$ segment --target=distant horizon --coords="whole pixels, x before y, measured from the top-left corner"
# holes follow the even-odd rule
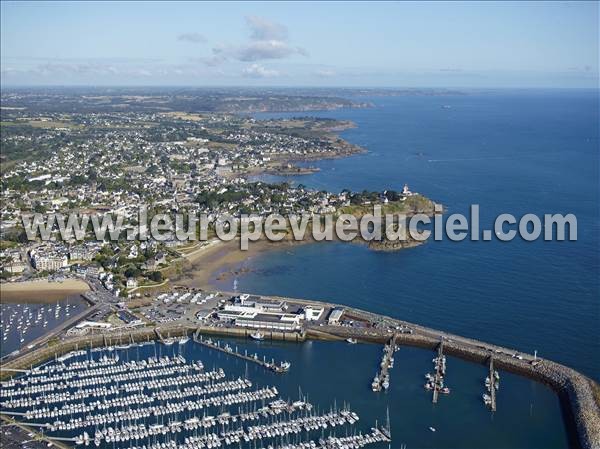
[[[317,90],[321,89],[342,90],[359,90],[363,89],[382,90],[406,90],[459,91],[471,91],[516,90],[583,90],[600,91],[600,86],[553,86],[549,87],[529,86],[492,86],[486,87],[464,86],[385,86],[365,85],[361,86],[345,85],[254,85],[190,85],[156,84],[124,84],[120,85],[114,84],[15,84],[0,84],[0,89],[33,88],[37,89],[50,88],[86,88],[95,89],[146,88],[193,89],[252,89],[256,90],[273,89],[283,90],[292,89],[298,89]]]

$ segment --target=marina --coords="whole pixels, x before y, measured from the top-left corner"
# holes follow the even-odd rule
[[[247,297],[248,306],[238,303],[238,296],[227,293],[206,294],[212,298],[200,304],[182,303],[179,307],[182,314],[180,322],[147,327],[117,326],[113,328],[101,327],[89,334],[74,334],[69,329],[63,335],[61,344],[27,350],[2,366],[2,378],[7,380],[7,397],[3,399],[2,414],[66,442],[86,444],[96,438],[96,427],[113,427],[124,421],[133,428],[118,428],[121,440],[129,433],[155,438],[157,435],[151,434],[149,424],[169,425],[202,416],[217,416],[233,407],[232,418],[223,424],[229,427],[240,421],[240,415],[285,397],[287,403],[310,402],[315,410],[340,410],[335,404],[337,399],[348,399],[348,391],[372,391],[364,385],[367,374],[356,365],[339,368],[344,380],[337,380],[340,386],[351,385],[348,375],[351,371],[362,372],[361,384],[333,390],[331,376],[343,363],[338,360],[335,370],[311,380],[308,386],[307,360],[291,356],[295,351],[306,351],[315,344],[315,339],[343,344],[343,352],[350,352],[344,361],[361,360],[357,355],[367,347],[376,350],[380,391],[386,391],[385,395],[376,395],[375,409],[354,410],[358,415],[381,416],[383,399],[390,406],[398,390],[419,385],[418,378],[406,379],[401,374],[396,381],[397,386],[390,382],[390,369],[394,366],[394,353],[402,344],[403,363],[409,363],[412,371],[421,364],[403,358],[411,345],[420,347],[419,352],[434,364],[434,371],[428,374],[426,388],[433,391],[437,403],[440,394],[450,394],[449,388],[445,384],[447,353],[485,365],[488,375],[490,355],[494,355],[494,373],[498,368],[523,373],[525,369],[533,379],[549,362],[524,354],[334,304],[312,302],[290,298]],[[264,307],[276,316],[285,308],[285,319],[296,320],[305,310],[317,310],[319,318],[305,324],[301,331],[268,329],[267,331],[235,326],[235,321],[229,321],[228,304],[235,304],[236,308]],[[425,430],[429,436],[418,437],[412,428],[398,430],[396,421],[394,435],[407,436],[407,440],[421,447],[435,447],[434,440],[449,430],[437,418],[412,425]],[[476,376],[476,387],[454,386],[459,398],[468,391],[474,392],[481,388],[482,373]],[[284,432],[286,438],[273,447],[305,442],[287,438],[296,433]],[[323,444],[327,438],[341,435],[322,435],[315,440],[307,434],[306,441]],[[192,317],[203,317],[193,328],[181,325]],[[176,425],[165,430],[165,435],[180,434]],[[383,344],[383,353],[378,345],[356,345],[359,341]],[[207,447],[217,440],[197,440]],[[392,417],[403,412],[392,406]],[[249,380],[253,377],[264,378],[260,384]],[[72,368],[61,373],[60,363]],[[289,417],[292,428],[297,424],[293,415]],[[374,446],[384,448],[385,442],[379,441]],[[129,447],[135,444],[135,439],[126,440]],[[320,364],[313,368],[318,374],[322,369]],[[290,369],[292,366],[303,366],[301,371]],[[285,351],[272,350],[282,344]],[[437,351],[432,361],[429,350]],[[415,407],[416,397],[408,400]],[[171,444],[167,437],[160,443]],[[103,307],[97,302],[91,309]],[[107,443],[100,435],[100,445]],[[481,405],[481,393],[476,396]],[[206,410],[218,409],[218,414]],[[314,385],[320,392],[315,396]],[[160,317],[160,309],[153,313]],[[188,372],[191,368],[202,372]],[[457,383],[457,373],[452,382]]]
[[[431,351],[402,346],[402,364],[394,364],[394,380],[385,394],[374,395],[365,383],[373,365],[381,360],[381,346],[364,344],[350,345],[343,341],[336,342],[310,341],[300,343],[277,341],[258,342],[247,338],[220,338],[221,342],[249,353],[259,352],[269,359],[288,359],[294,367],[303,364],[303,370],[293,369],[283,376],[250,362],[193,342],[180,345],[177,337],[172,345],[142,341],[134,334],[138,343],[127,348],[114,337],[112,349],[101,346],[92,348],[92,359],[100,364],[90,365],[89,370],[97,370],[102,364],[115,368],[119,365],[145,359],[169,357],[171,367],[182,365],[177,356],[181,355],[188,362],[201,361],[205,372],[223,370],[227,377],[213,379],[214,384],[244,378],[252,381],[253,387],[237,390],[245,392],[275,386],[279,397],[292,403],[300,398],[313,405],[313,410],[327,412],[337,404],[344,409],[344,399],[351,402],[345,405],[362,418],[357,424],[363,423],[362,434],[366,434],[377,419],[384,424],[386,411],[389,406],[393,438],[392,447],[439,447],[440,438],[450,438],[461,433],[460,426],[456,426],[453,410],[459,411],[462,418],[474,423],[478,430],[470,435],[463,448],[480,448],[482,442],[491,435],[506,447],[524,447],[530,444],[519,435],[510,432],[516,419],[537,435],[537,443],[547,448],[565,447],[563,429],[560,423],[560,408],[555,395],[547,388],[509,373],[503,374],[503,394],[512,407],[499,409],[492,423],[481,410],[481,385],[487,369],[458,359],[452,359],[454,393],[437,407],[431,408],[431,399],[423,396],[420,381],[422,374],[431,364]],[[177,418],[164,415],[157,417],[167,425],[170,420],[183,422],[188,416],[218,416],[221,412],[220,407],[207,406],[200,410],[178,412]],[[88,429],[77,428],[71,431],[51,432],[47,435],[73,439],[87,431],[92,447],[95,427]],[[85,350],[80,355],[66,357],[64,363],[73,364],[90,359],[90,350]],[[49,362],[39,366],[40,375],[57,375],[57,371],[49,373],[48,368],[56,366],[56,357]],[[252,411],[247,403],[227,406],[231,414],[237,416],[239,407],[245,412]],[[388,442],[372,443],[373,448],[388,449]],[[70,422],[70,415],[63,415],[49,420]],[[117,448],[137,445],[134,440],[126,443],[114,443]],[[130,408],[142,409],[141,413],[153,404],[141,404]],[[104,399],[96,395],[82,401],[86,403]],[[44,427],[30,427],[33,431],[47,433]],[[111,384],[100,384],[97,388],[110,390]],[[77,387],[87,391],[97,386],[90,385]],[[153,415],[144,421],[155,423],[157,418]],[[73,419],[83,418],[86,414],[74,414]],[[122,394],[141,394],[136,389]],[[545,425],[553,420],[556,424],[549,429]],[[47,406],[50,410],[61,405],[54,403]],[[320,436],[311,438],[318,445]],[[121,380],[119,384],[131,383],[131,380]],[[532,403],[536,413],[530,416]],[[62,443],[74,445],[74,441],[69,440]],[[19,420],[26,421],[22,416],[13,416]],[[406,414],[406,407],[410,407],[412,413]],[[81,399],[67,403],[76,405]],[[99,429],[105,425],[97,420]],[[138,440],[138,446],[148,443]],[[116,425],[106,423],[107,429]],[[465,393],[470,400],[464,403]],[[107,400],[116,397],[107,394]],[[163,391],[174,387],[161,387]],[[12,408],[7,411],[23,411]],[[45,395],[50,399],[51,391]],[[366,421],[365,416],[374,417]]]
[[[384,448],[387,440],[380,440],[377,435],[406,436],[413,446],[436,447],[435,440],[449,431],[438,418],[413,424],[429,436],[419,435],[411,428],[399,430],[396,425],[387,425],[387,434],[376,423],[370,435],[367,429],[354,430],[356,422],[333,426],[339,418],[335,413],[348,409],[348,391],[385,391],[384,395],[376,395],[372,409],[367,409],[368,416],[382,416],[383,399],[392,410],[392,416],[403,413],[392,406],[398,390],[420,385],[417,379],[406,379],[400,374],[394,385],[390,382],[390,370],[394,367],[394,354],[403,345],[403,363],[411,364],[410,369],[420,366],[404,356],[412,345],[421,348],[419,351],[434,367],[433,373],[427,373],[425,388],[433,392],[433,400],[437,404],[440,394],[449,395],[450,389],[445,384],[447,355],[462,358],[485,365],[488,377],[494,377],[494,391],[489,390],[482,399],[491,406],[491,394],[495,396],[499,379],[498,368],[540,379],[557,386],[560,378],[546,369],[551,363],[537,357],[337,304],[224,292],[208,293],[178,289],[180,320],[162,321],[160,326],[139,326],[136,316],[99,289],[87,295],[93,306],[67,325],[48,332],[38,347],[21,349],[21,352],[2,364],[2,377],[7,389],[2,398],[2,415],[67,444],[114,445],[117,438],[128,446],[197,444],[199,447],[218,447],[240,438],[249,445],[260,445],[265,435],[278,435],[273,447],[309,443],[322,448],[325,444],[346,444],[339,438],[355,437],[354,443]],[[280,399],[289,405],[298,402],[311,403],[311,421],[297,421],[306,418],[295,413],[277,416],[285,423],[283,428],[262,427],[265,433],[253,433],[238,423],[248,422],[255,412]],[[326,340],[328,346],[338,342],[348,357],[321,377],[313,378],[309,387],[306,358],[293,358],[294,351],[304,351],[315,344],[315,340]],[[338,372],[344,377],[336,381],[331,377],[343,363],[362,359],[356,355],[368,347],[376,350],[379,369],[370,389],[364,388],[367,376],[357,363]],[[180,440],[187,418],[202,423],[200,440]],[[98,324],[89,318],[106,316],[114,306],[117,316],[123,316],[135,324]],[[153,305],[135,312],[144,316],[164,317],[170,308]],[[312,418],[325,419],[326,426],[318,437],[311,434]],[[361,384],[346,388],[351,371],[362,372]],[[477,387],[459,388],[458,397],[481,388],[482,373],[477,376]],[[214,425],[203,421],[205,416],[223,418]],[[313,367],[318,374],[329,361]],[[360,408],[351,410],[359,416],[366,412]],[[282,319],[286,324],[277,328],[272,325]],[[585,384],[577,386],[576,394],[585,390]],[[280,343],[285,351],[272,352]],[[337,382],[341,388],[332,390],[332,382]],[[187,298],[206,298],[200,301],[187,301]],[[90,332],[72,332],[83,327]],[[437,355],[431,360],[430,351],[435,350]],[[339,398],[344,405],[340,408],[336,404]],[[302,366],[302,370],[290,369],[292,366]],[[481,392],[476,396],[481,407]],[[414,396],[408,400],[416,407]]]
[[[29,344],[52,328],[78,314],[86,308],[86,304],[78,297],[52,302],[26,302],[22,303],[0,302],[0,356],[4,356]]]
[[[186,345],[180,341],[166,347],[161,343],[138,343],[122,347],[109,347],[71,352],[3,382],[0,391],[0,399],[3,415],[18,418],[22,424],[36,429],[49,439],[79,445],[105,447],[124,446],[129,447],[162,448],[255,447],[257,443],[262,447],[301,448],[317,447],[329,449],[347,447],[358,448],[379,443],[390,443],[390,428],[374,426],[363,430],[358,429],[359,416],[346,404],[339,408],[334,404],[325,409],[315,406],[299,393],[297,400],[284,400],[275,385],[255,385],[248,378],[230,376],[222,369],[206,370],[201,360],[186,360],[180,347]]]

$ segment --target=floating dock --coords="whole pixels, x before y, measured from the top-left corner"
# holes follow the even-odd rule
[[[496,411],[496,400],[497,390],[499,386],[499,376],[497,372],[494,368],[494,360],[493,356],[490,356],[489,361],[489,373],[487,378],[486,376],[485,385],[490,395],[484,394],[483,398],[486,405],[488,405],[491,411]]]
[[[248,356],[247,351],[243,354],[237,351],[237,347],[233,348],[227,344],[221,347],[219,340],[213,340],[209,338],[205,340],[198,329],[192,339],[197,343],[209,348],[217,350],[225,353],[259,365],[271,371],[278,373],[284,373],[288,372],[291,366],[289,362],[281,362],[277,363],[273,360],[270,362],[266,361],[265,357],[261,360],[256,353]]]
[[[393,355],[397,348],[396,343],[396,335],[395,333],[388,343],[384,346],[382,360],[380,364],[380,368],[373,380],[371,387],[374,392],[378,392],[382,390],[387,390],[389,387],[389,371],[393,366],[394,360]]]
[[[433,393],[432,402],[434,404],[437,404],[440,392],[447,394],[449,393],[449,388],[444,386],[444,378],[446,371],[446,361],[445,357],[443,353],[444,343],[445,342],[441,341],[438,347],[437,357],[434,359],[435,371],[432,384]]]

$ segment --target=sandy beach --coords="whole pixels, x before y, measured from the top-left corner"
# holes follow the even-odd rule
[[[82,293],[90,289],[84,281],[76,279],[68,279],[62,282],[49,282],[46,280],[40,280],[0,284],[0,301],[5,302],[17,302],[21,301],[34,302],[50,302],[66,298],[70,296]]]
[[[214,282],[232,274],[231,270],[237,270],[248,261],[265,252],[298,245],[305,242],[292,242],[288,241],[272,242],[265,240],[251,242],[247,251],[240,250],[240,244],[238,240],[226,242],[219,241],[209,246],[190,254],[186,257],[189,262],[181,275],[171,280],[174,284],[206,289],[214,288]]]
[[[240,243],[238,239],[226,242],[218,240],[214,240],[208,245],[192,251],[185,255],[186,262],[179,275],[170,278],[172,284],[205,289],[215,289],[218,282],[221,283],[229,278],[241,275],[252,270],[249,262],[256,257],[268,251],[284,250],[307,244],[327,244],[332,242],[317,242],[312,239],[298,241],[287,239],[275,242],[264,239],[250,242],[248,251],[241,251]],[[364,242],[358,241],[353,244],[364,245]],[[334,242],[339,240],[334,236]]]

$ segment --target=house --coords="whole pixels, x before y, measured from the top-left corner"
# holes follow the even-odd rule
[[[2,267],[3,270],[10,273],[15,274],[19,274],[26,270],[26,264],[22,261],[12,261]]]
[[[163,251],[159,252],[155,255],[155,260],[158,265],[167,263],[166,255]]]

